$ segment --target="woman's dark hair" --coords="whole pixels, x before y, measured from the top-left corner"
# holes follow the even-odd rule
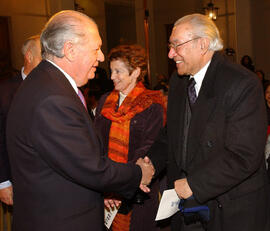
[[[255,66],[254,68],[253,62],[250,56],[246,55],[244,55],[241,59],[241,64],[248,69],[254,72],[255,70]]]

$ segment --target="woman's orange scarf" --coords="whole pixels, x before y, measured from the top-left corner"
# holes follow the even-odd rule
[[[130,126],[130,122],[133,117],[137,114],[143,111],[149,107],[154,103],[160,104],[163,108],[163,121],[165,125],[166,118],[166,112],[164,98],[161,92],[157,91],[147,90],[140,81],[135,87],[128,95],[124,100],[120,107],[118,109],[119,92],[115,90],[110,93],[105,102],[102,109],[101,114],[108,119],[112,121],[109,136],[109,141],[108,154],[109,158],[116,162],[127,163],[128,161],[129,142]],[[122,231],[129,230],[129,226],[130,222],[131,212],[127,215],[117,214],[114,220],[113,225],[113,230],[120,230]]]

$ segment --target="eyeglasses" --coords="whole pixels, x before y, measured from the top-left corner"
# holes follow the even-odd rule
[[[179,49],[179,47],[180,47],[185,44],[189,43],[190,42],[198,39],[202,37],[197,37],[192,39],[191,39],[185,42],[179,44],[175,44],[169,43],[168,46],[169,50],[172,49],[174,49],[177,53]]]

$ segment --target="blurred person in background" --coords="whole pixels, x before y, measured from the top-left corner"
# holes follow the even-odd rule
[[[36,35],[26,39],[23,45],[21,50],[24,58],[24,65],[22,68],[20,73],[16,75],[11,77],[7,77],[0,81],[0,200],[5,203],[9,205],[13,205],[13,193],[12,188],[10,167],[6,145],[6,133],[5,135],[6,127],[6,119],[9,108],[12,100],[15,94],[17,89],[30,72],[40,63],[41,59],[40,36]]]
[[[242,66],[246,67],[248,69],[253,72],[255,71],[255,68],[252,60],[250,56],[246,55],[245,55],[241,58],[241,62]]]

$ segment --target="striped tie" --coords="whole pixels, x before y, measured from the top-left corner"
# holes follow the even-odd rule
[[[195,78],[191,78],[189,79],[188,90],[188,95],[191,108],[195,102],[197,98],[196,91],[195,92],[195,87],[194,87],[196,83],[194,79]]]

